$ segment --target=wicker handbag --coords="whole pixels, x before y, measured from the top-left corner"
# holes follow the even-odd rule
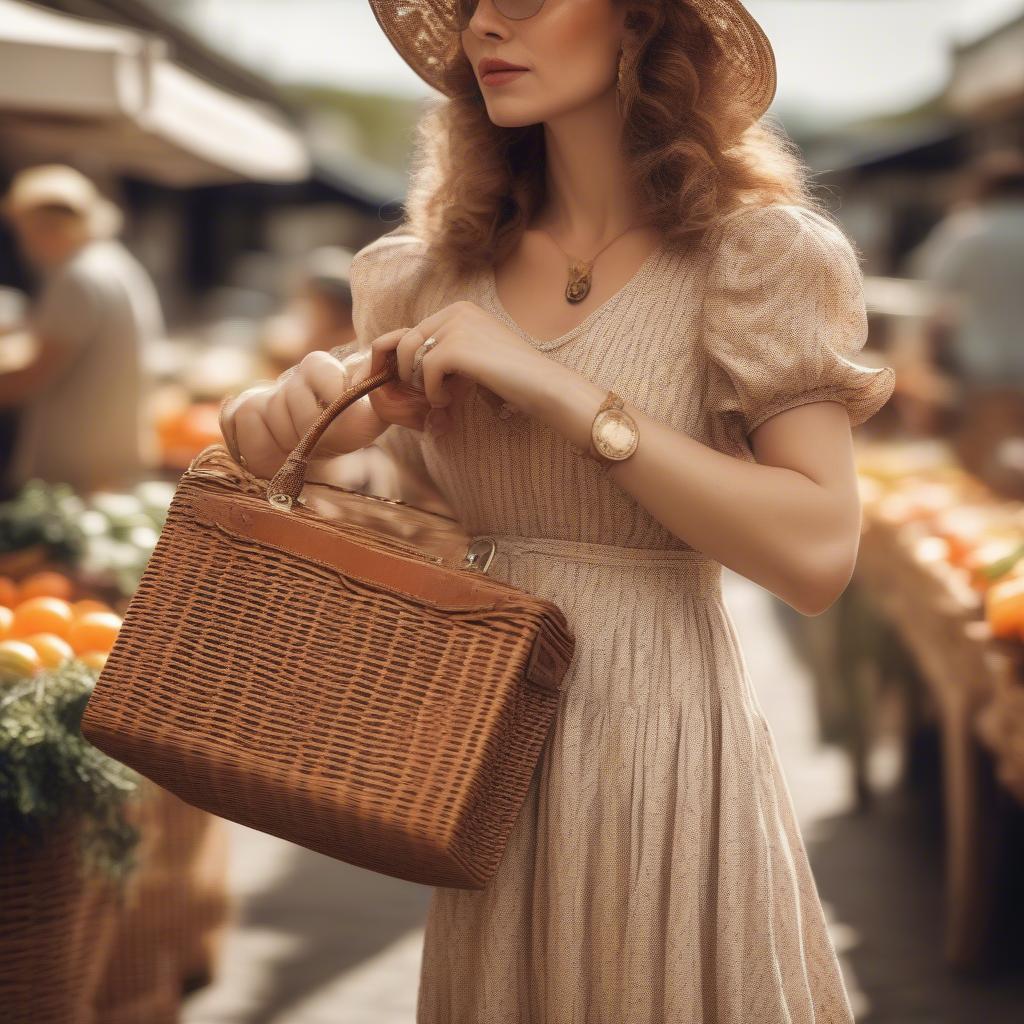
[[[393,352],[382,369],[353,385],[324,409],[268,485],[241,466],[223,444],[209,445],[192,460],[172,498],[167,519],[82,718],[81,732],[94,745],[197,807],[355,865],[423,884],[482,890],[494,873],[525,798],[552,721],[575,644],[560,607],[486,575],[494,540],[470,538],[453,519],[402,502],[304,480],[310,453],[336,414],[398,373]]]

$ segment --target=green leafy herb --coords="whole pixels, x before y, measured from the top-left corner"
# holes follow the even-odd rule
[[[134,869],[139,831],[127,814],[127,801],[139,798],[141,777],[132,769],[109,757],[82,737],[79,724],[99,671],[74,658],[58,667],[42,671],[0,691],[0,842],[42,844],[58,819],[67,813],[80,814],[84,821],[82,854],[87,865],[122,880]]]
[[[982,569],[982,573],[990,580],[996,580],[1010,571],[1024,555],[1024,542],[1006,555]]]

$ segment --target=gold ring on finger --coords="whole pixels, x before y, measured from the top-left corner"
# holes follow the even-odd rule
[[[413,369],[418,370],[423,359],[426,353],[438,344],[438,339],[434,336],[430,336],[422,345],[417,348],[414,354]]]
[[[432,335],[420,346],[416,350],[414,354],[412,374],[412,380],[413,386],[422,389],[423,379],[421,364],[426,352],[435,347],[438,343],[438,339]]]

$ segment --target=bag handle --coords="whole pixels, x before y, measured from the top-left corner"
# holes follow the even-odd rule
[[[308,462],[315,446],[335,418],[357,400],[383,384],[398,379],[397,353],[393,350],[388,353],[383,367],[345,390],[325,408],[305,433],[271,480],[267,492],[269,502],[279,508],[290,509],[300,495],[304,485]]]

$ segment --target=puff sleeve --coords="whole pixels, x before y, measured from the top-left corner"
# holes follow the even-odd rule
[[[873,367],[860,364],[853,358],[867,341],[868,328],[862,274],[856,252],[842,230],[818,213],[801,205],[777,205],[748,208],[732,215],[718,228],[717,243],[711,260],[704,308],[703,335],[708,366],[709,410],[733,423],[741,441],[771,416],[800,405],[820,401],[838,401],[846,407],[853,427],[865,422],[887,402],[895,387],[895,371],[889,366]]]

